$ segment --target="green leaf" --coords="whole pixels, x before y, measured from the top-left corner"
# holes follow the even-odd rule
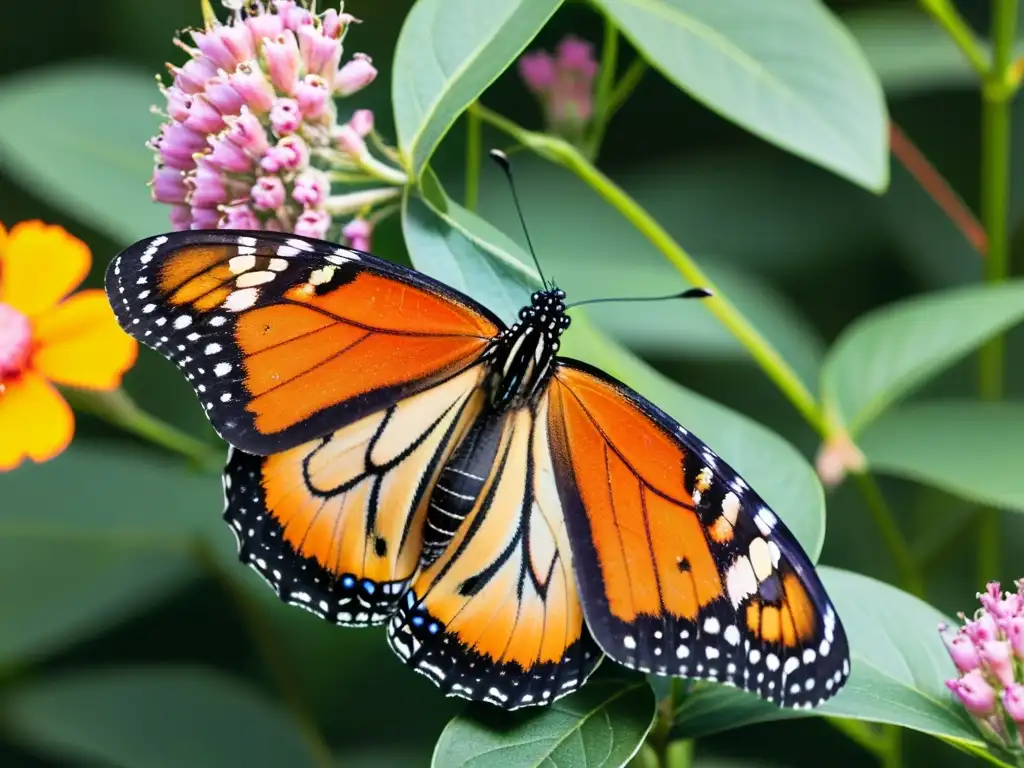
[[[520,768],[569,765],[581,768],[617,768],[626,764],[638,750],[651,727],[656,713],[656,702],[651,688],[642,677],[617,675],[593,677],[581,690],[542,709],[527,708],[509,714],[484,705],[472,705],[464,715],[452,720],[444,730],[435,749],[432,765],[436,768],[482,768],[495,765],[511,765]]]
[[[167,207],[152,202],[145,184],[152,174],[153,156],[144,143],[156,133],[159,120],[149,109],[160,97],[151,74],[111,64],[89,61],[32,71],[0,81],[0,159],[5,171],[35,195],[116,240],[132,241],[169,228]]]
[[[314,766],[313,758],[296,724],[279,708],[252,689],[217,672],[188,666],[121,668],[53,675],[10,693],[1,704],[6,730],[21,742],[49,755],[126,768],[220,768],[233,765],[252,767]]]
[[[776,0],[754,4],[746,0],[594,0],[614,21],[655,68],[676,85],[719,114],[771,142],[878,193],[888,184],[888,117],[881,88],[858,46],[836,18],[818,0]]]
[[[753,723],[784,718],[824,715],[898,725],[939,737],[969,749],[985,748],[963,708],[957,705],[943,683],[957,674],[936,629],[939,623],[950,620],[926,603],[891,586],[862,575],[823,566],[818,570],[847,632],[851,646],[851,676],[841,693],[815,710],[785,711],[744,692],[711,684],[700,684],[676,712],[675,729],[681,736],[697,737]]]
[[[233,557],[231,538],[220,519],[221,497],[217,476],[199,476],[180,465],[145,452],[79,440],[56,460],[40,465],[27,465],[0,478],[0,667],[53,653],[157,602],[196,576],[195,543],[201,538],[212,542],[226,558]]]
[[[395,51],[392,96],[398,140],[404,163],[414,178],[419,178],[435,149],[458,117],[518,56],[559,7],[564,0],[489,0],[485,4],[475,0],[418,0],[406,18]]]
[[[1020,448],[1024,434],[1024,403],[984,403],[973,400],[917,403],[895,409],[874,422],[858,439],[858,445],[865,454],[871,469],[928,484],[969,500],[989,505],[1024,511],[1024,474],[1021,470]]]
[[[824,536],[824,493],[813,469],[793,447],[768,430],[738,414],[681,387],[594,330],[584,312],[574,311],[571,329],[563,339],[562,354],[581,358],[602,368],[643,394],[705,441],[751,483],[793,531],[814,560],[820,552]],[[457,221],[451,216],[438,213],[437,225],[424,225],[408,243],[413,265],[432,276],[447,280],[451,271],[437,271],[437,265],[450,261],[464,262],[469,259],[485,259],[494,264],[525,264],[527,257],[514,244],[473,213],[460,208]],[[520,282],[516,289],[518,272],[465,266],[462,271],[466,278],[459,287],[474,298],[484,294],[494,295],[493,276],[500,273],[504,291],[512,297],[529,289]],[[506,315],[518,308],[512,300],[492,309]],[[450,252],[446,258],[437,254],[446,248]]]
[[[844,331],[828,354],[822,372],[822,397],[831,417],[839,420],[853,436],[896,400],[991,338],[1024,319],[1024,281],[1012,281],[998,286],[977,286],[934,293],[923,297],[905,300],[864,315]]]

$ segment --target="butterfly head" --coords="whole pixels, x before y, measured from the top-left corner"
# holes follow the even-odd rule
[[[566,314],[565,293],[561,289],[554,288],[533,293],[530,304],[520,309],[518,321],[496,338],[489,352],[491,359],[490,385],[492,406],[500,409],[520,406],[533,400],[542,390],[552,371],[552,364],[559,347],[559,337],[569,326],[572,319]]]

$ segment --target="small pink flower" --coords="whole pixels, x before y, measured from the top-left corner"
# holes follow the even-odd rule
[[[210,104],[223,115],[238,115],[245,103],[238,91],[229,83],[227,77],[222,74],[209,79],[204,94]]]
[[[198,162],[195,172],[186,180],[186,184],[190,189],[188,200],[189,204],[197,208],[217,208],[220,204],[233,202],[248,195],[248,188],[244,181],[224,175],[219,169],[209,163],[205,157]]]
[[[333,38],[340,38],[342,34],[349,25],[358,21],[352,15],[345,13],[339,13],[332,8],[327,10],[322,16],[321,21],[323,33],[327,36]]]
[[[561,69],[575,72],[588,79],[594,78],[598,69],[598,64],[594,56],[592,44],[577,37],[570,35],[562,39],[557,48],[556,55],[557,66]]]
[[[206,82],[217,74],[217,67],[212,61],[206,58],[197,58],[189,60],[186,64],[179,68],[171,66],[170,70],[174,76],[174,85],[184,92],[191,94],[201,92],[205,87]]]
[[[979,649],[980,656],[990,674],[999,682],[1003,688],[1013,684],[1014,678],[1013,658],[1009,642],[998,640],[990,640],[982,643]]]
[[[1002,694],[1003,703],[1007,713],[1013,721],[1019,725],[1024,725],[1024,685],[1020,684],[1014,684],[1006,689]]]
[[[300,49],[307,73],[320,75],[324,77],[332,76],[338,68],[342,54],[342,46],[340,40],[327,36],[319,29],[312,25],[307,25],[299,28],[297,33]]]
[[[228,75],[228,81],[241,97],[245,103],[254,113],[261,114],[268,112],[273,104],[275,93],[271,84],[267,79],[262,70],[256,62],[242,62],[232,74]]]
[[[528,88],[536,94],[544,94],[555,84],[556,76],[555,61],[551,55],[543,51],[534,51],[522,55],[518,62],[518,68],[520,76]]]
[[[185,175],[183,171],[169,166],[162,166],[155,169],[151,185],[152,199],[158,202],[172,204],[180,204],[185,202],[188,190],[185,184]]]
[[[206,155],[206,159],[209,164],[225,172],[234,173],[246,173],[252,170],[253,164],[253,158],[236,144],[229,140],[226,133],[210,138],[211,151]]]
[[[170,118],[178,122],[182,122],[188,117],[191,104],[191,95],[186,93],[176,86],[162,89],[167,101],[167,113]]]
[[[196,94],[189,100],[188,113],[183,123],[188,128],[199,133],[213,133],[222,129],[225,123],[221,112],[214,107],[203,94]]]
[[[348,96],[366,87],[376,78],[377,70],[372,64],[370,57],[357,52],[336,74],[334,78],[334,92],[341,97]]]
[[[324,211],[314,210],[307,210],[302,213],[296,222],[294,230],[295,234],[316,238],[324,238],[331,224],[331,218],[329,214]]]
[[[310,120],[317,120],[325,114],[329,100],[330,95],[328,83],[323,77],[315,74],[310,74],[305,76],[296,88],[296,99],[303,118]]]
[[[277,90],[292,95],[297,84],[299,72],[302,65],[302,60],[295,35],[289,28],[273,39],[264,40],[263,47],[263,55],[266,60],[271,82]]]
[[[357,161],[365,157],[368,153],[368,149],[363,138],[355,129],[351,124],[344,125],[335,133],[334,138],[339,149]]]
[[[256,157],[263,155],[269,147],[269,142],[266,131],[258,118],[245,107],[240,115],[228,119],[228,127],[226,135],[231,142],[250,155]]]
[[[218,225],[221,229],[260,229],[260,221],[248,206],[244,204],[231,205],[224,209],[224,215]]]
[[[342,234],[351,248],[362,251],[369,252],[371,248],[371,238],[373,230],[373,225],[367,220],[360,218],[356,218],[349,222],[342,230]]]
[[[537,51],[526,53],[519,59],[519,72],[528,89],[539,98],[544,108],[546,122],[552,130],[565,136],[579,138],[582,130],[593,115],[594,81],[599,66],[593,54],[593,45],[572,35],[562,40],[554,57],[545,52]]]
[[[998,627],[994,618],[989,613],[984,613],[979,617],[972,621],[965,622],[964,630],[974,643],[979,646],[986,641],[998,639],[999,635]]]
[[[173,231],[182,231],[188,229],[192,222],[192,217],[190,207],[186,205],[172,205],[169,216]]]
[[[159,136],[150,141],[149,146],[157,151],[162,162],[166,165],[183,170],[190,170],[195,167],[194,155],[204,149],[206,145],[206,137],[202,134],[198,133],[187,128],[181,123],[165,123],[161,127]]]
[[[1006,621],[1003,628],[1006,635],[1017,658],[1020,662],[1024,663],[1024,616],[1018,616]]]
[[[300,7],[294,0],[274,0],[274,5],[285,26],[291,30],[296,30],[304,25],[313,24],[312,15],[304,8]]]
[[[979,595],[980,602],[983,606],[997,621],[1004,620],[1020,615],[1024,601],[1020,595],[1008,592],[1003,596],[999,582],[990,582],[987,586],[986,592]]]
[[[264,176],[259,178],[256,184],[252,187],[251,196],[254,205],[257,209],[274,210],[280,207],[284,204],[286,193],[284,184],[278,176]]]
[[[282,170],[293,170],[308,166],[309,160],[309,146],[299,137],[294,135],[282,138],[276,145],[268,150],[261,162],[263,169],[270,173],[276,173]]]
[[[323,172],[313,169],[309,169],[297,175],[291,196],[295,201],[308,208],[315,208],[320,206],[326,198],[330,188],[329,180]]]
[[[980,717],[988,716],[993,712],[996,701],[996,695],[994,689],[988,684],[980,670],[972,670],[957,680],[950,680],[946,682],[947,687],[956,695],[971,714]]]
[[[977,649],[968,636],[961,631],[950,637],[947,632],[949,626],[942,624],[939,629],[944,643],[954,663],[961,672],[971,671],[979,666],[981,661]]]
[[[280,98],[275,101],[270,114],[270,120],[272,129],[277,136],[285,136],[295,133],[302,121],[302,115],[300,111],[298,102],[294,99],[288,98]]]
[[[273,39],[279,36],[284,30],[284,24],[280,15],[268,13],[259,13],[261,14],[250,15],[244,22],[249,31],[252,36],[253,40],[258,42],[264,39]]]
[[[216,208],[205,208],[193,207],[190,212],[190,225],[182,228],[190,228],[194,230],[203,229],[217,229],[222,218],[221,212]]]
[[[220,32],[223,27],[216,27],[210,30],[204,31],[192,30],[191,35],[196,46],[203,55],[213,63],[216,67],[230,71],[239,63],[224,44],[224,37]]]
[[[374,131],[374,114],[372,110],[366,109],[355,110],[348,124],[355,132],[359,137],[365,137]]]

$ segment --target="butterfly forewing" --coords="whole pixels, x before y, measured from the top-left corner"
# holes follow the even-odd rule
[[[331,243],[266,232],[200,231],[176,233],[142,241],[118,255],[107,270],[107,292],[122,328],[178,365],[193,385],[214,427],[227,442],[250,453],[264,455],[291,448],[386,407],[475,363],[488,342],[503,326],[493,315],[464,296],[413,271]]]
[[[648,672],[714,680],[742,687],[783,706],[812,706],[835,694],[849,673],[849,655],[845,633],[812,565],[792,535],[741,478],[708,448],[653,405],[603,373],[575,361],[561,361],[550,386],[550,430],[555,469],[588,625],[602,649],[617,662]]]

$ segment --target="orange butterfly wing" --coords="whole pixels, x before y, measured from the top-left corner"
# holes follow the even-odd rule
[[[178,232],[142,241],[117,255],[107,271],[107,292],[122,328],[178,365],[195,388],[214,427],[227,442],[249,453],[264,455],[288,449],[328,433],[459,373],[477,362],[488,341],[504,327],[495,316],[466,297],[425,276],[366,254],[321,241],[268,232]]]
[[[814,569],[793,536],[749,486],[711,450],[656,407],[620,383],[583,363],[561,360],[549,387],[551,449],[587,623],[601,648],[617,662],[646,672],[709,679],[736,685],[784,706],[811,706],[835,694],[849,673],[849,653],[845,633]]]

